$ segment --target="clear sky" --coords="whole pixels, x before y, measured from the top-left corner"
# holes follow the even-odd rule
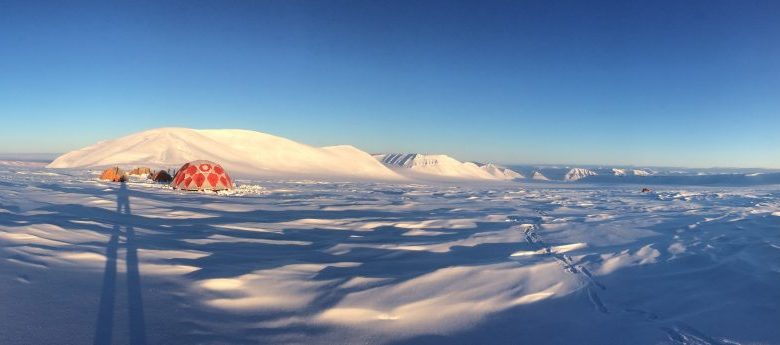
[[[254,129],[314,145],[352,144],[371,153],[388,151],[446,153],[460,159],[512,163],[626,164],[706,167],[711,166],[780,167],[780,1],[660,1],[552,1],[455,1],[451,0],[293,1],[20,1],[0,1],[0,152],[63,152],[122,135],[163,126]]]

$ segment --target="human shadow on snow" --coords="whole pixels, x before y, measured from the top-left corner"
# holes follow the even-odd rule
[[[122,182],[117,192],[117,202],[116,213],[126,216],[115,219],[110,239],[106,246],[106,263],[104,271],[94,340],[94,344],[112,344],[113,326],[117,273],[117,260],[120,234],[124,234],[125,239],[126,263],[126,278],[129,344],[146,344],[146,331],[144,319],[144,313],[136,236],[134,227],[131,222],[121,222],[132,217],[129,194],[126,184]]]

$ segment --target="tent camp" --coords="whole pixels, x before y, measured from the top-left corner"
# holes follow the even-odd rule
[[[197,160],[185,164],[180,168],[171,185],[175,189],[189,190],[193,191],[198,190],[209,190],[216,191],[229,189],[233,189],[233,183],[227,172],[218,164],[210,161],[202,160]]]

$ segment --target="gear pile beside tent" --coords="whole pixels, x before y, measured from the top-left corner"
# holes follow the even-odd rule
[[[101,174],[99,178],[101,180],[115,182],[127,182],[130,176],[141,176],[150,179],[155,182],[166,183],[170,183],[173,179],[167,171],[161,170],[156,172],[146,167],[137,167],[129,171],[124,171],[118,167],[112,167],[104,170]]]
[[[233,189],[233,183],[231,178],[221,165],[208,160],[197,160],[185,164],[180,168],[171,185],[175,189],[194,191],[206,190],[211,191],[228,190]]]

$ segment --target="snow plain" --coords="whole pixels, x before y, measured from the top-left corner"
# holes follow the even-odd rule
[[[655,193],[640,193],[637,185],[536,182],[444,183],[344,183],[303,180],[278,181],[238,180],[239,188],[224,194],[186,193],[142,181],[117,184],[96,181],[94,171],[11,165],[0,166],[0,344],[168,344],[645,344],[780,344],[780,190],[780,186],[722,187],[654,186]]]

